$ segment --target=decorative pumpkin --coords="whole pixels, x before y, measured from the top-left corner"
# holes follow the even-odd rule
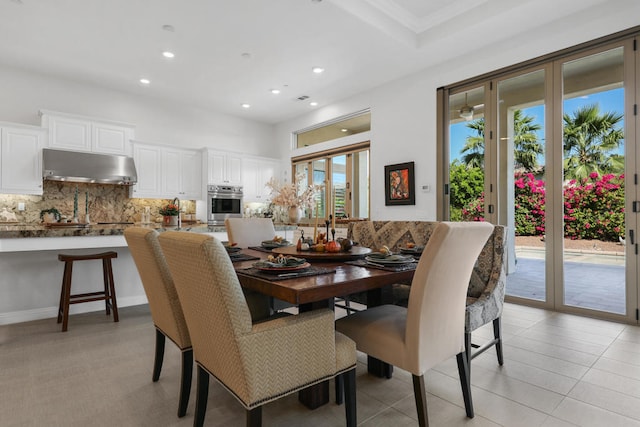
[[[323,243],[319,243],[314,246],[314,250],[317,252],[325,252],[325,245]]]
[[[329,252],[335,253],[336,252],[340,252],[341,248],[341,245],[335,240],[331,240],[333,241],[328,242],[325,246],[326,251]]]

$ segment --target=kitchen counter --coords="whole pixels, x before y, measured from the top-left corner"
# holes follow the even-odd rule
[[[184,224],[182,228],[174,227],[162,227],[161,223],[145,224],[138,223],[133,225],[125,224],[92,224],[86,227],[63,227],[57,226],[51,227],[40,224],[6,224],[0,225],[0,252],[17,252],[39,250],[79,249],[94,248],[123,247],[127,245],[123,236],[125,228],[135,226],[155,229],[160,232],[168,230],[178,230],[202,233],[211,233],[222,240],[226,240],[226,230],[224,226],[210,226],[206,224]],[[286,232],[299,228],[294,225],[275,224],[275,231]]]

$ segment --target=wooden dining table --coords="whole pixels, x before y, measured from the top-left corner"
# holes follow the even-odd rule
[[[388,285],[399,283],[410,283],[415,270],[394,271],[350,264],[344,259],[309,257],[306,259],[314,266],[335,270],[334,272],[312,276],[282,278],[276,274],[259,277],[243,274],[243,270],[252,267],[256,260],[233,262],[240,282],[245,288],[297,305],[300,312],[327,307],[333,308],[334,298],[347,296],[354,293],[367,292],[367,306],[380,305],[391,301],[391,290]],[[299,392],[299,400],[308,407],[313,409],[327,403],[329,399],[329,383],[325,382]],[[391,377],[392,367],[374,358],[368,357],[368,372],[380,377]],[[269,254],[257,250],[243,249],[244,254],[265,259]],[[305,253],[301,252],[298,256],[303,258]]]

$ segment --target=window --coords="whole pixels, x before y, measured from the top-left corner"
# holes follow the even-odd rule
[[[323,185],[323,189],[316,196],[316,206],[318,218],[326,218],[334,210],[337,218],[369,218],[369,141],[347,147],[292,159],[293,175],[296,179],[300,177],[307,180],[308,185]],[[305,217],[312,218],[316,215],[315,209],[305,212]]]

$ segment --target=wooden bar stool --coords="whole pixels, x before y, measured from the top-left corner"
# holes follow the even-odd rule
[[[112,308],[113,312],[114,322],[119,322],[118,315],[114,282],[111,259],[117,257],[117,253],[113,251],[103,253],[79,255],[58,254],[59,261],[65,262],[64,273],[62,283],[57,323],[62,322],[62,332],[67,331],[68,324],[69,308],[70,304],[74,304],[94,301],[105,300],[106,314],[110,315]],[[78,294],[71,294],[72,270],[74,261],[85,261],[88,260],[102,260],[103,268],[103,272],[104,290],[93,292]]]

